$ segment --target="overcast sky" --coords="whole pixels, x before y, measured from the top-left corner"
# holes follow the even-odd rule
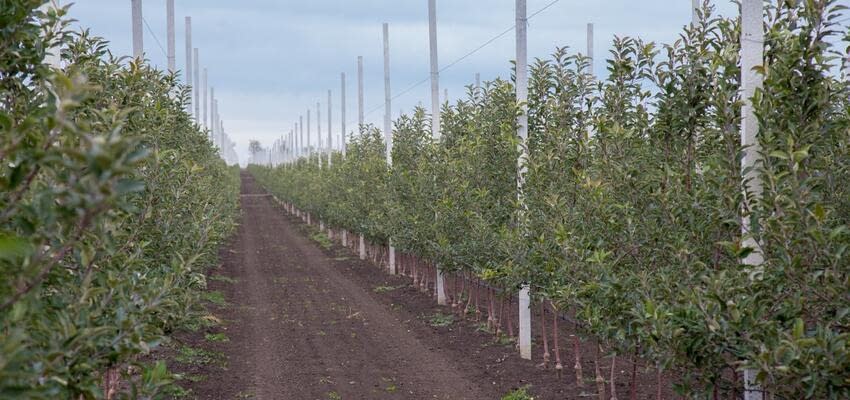
[[[322,129],[326,129],[327,89],[333,90],[333,129],[340,128],[340,72],[347,74],[347,127],[356,126],[356,56],[364,56],[366,111],[373,110],[365,119],[380,126],[383,114],[383,72],[381,23],[388,22],[390,31],[391,88],[394,95],[429,76],[427,0],[176,0],[177,30],[177,68],[185,68],[184,16],[193,17],[193,46],[199,48],[201,65],[209,70],[210,86],[214,85],[226,131],[236,143],[241,162],[246,160],[249,139],[260,139],[266,146],[290,130],[309,106],[315,123],[316,102],[322,102]],[[595,52],[597,59],[607,55],[613,35],[628,35],[665,43],[673,42],[691,17],[690,0],[560,0],[529,21],[529,58],[547,57],[556,46],[566,46],[585,53],[587,22],[595,23]],[[441,66],[447,65],[512,26],[514,21],[514,0],[443,0],[437,2],[439,58]],[[80,25],[109,40],[114,54],[131,54],[130,0],[77,0],[70,13]],[[484,80],[508,76],[515,45],[514,33],[509,33],[441,74],[441,88],[448,88],[450,100],[462,95],[478,71]],[[153,64],[166,68],[166,55],[157,42],[166,47],[166,0],[143,0],[143,15],[150,28],[145,27],[145,55]],[[426,83],[393,101],[393,118],[401,111],[408,112],[420,102],[429,106],[430,88]],[[730,16],[737,10],[730,0],[715,0],[719,12]],[[528,15],[550,4],[554,0],[528,0]],[[596,72],[604,77],[604,62],[596,62]]]

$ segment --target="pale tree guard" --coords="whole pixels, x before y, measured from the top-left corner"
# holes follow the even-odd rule
[[[201,101],[203,105],[202,110],[202,122],[204,126],[208,128],[211,126],[208,122],[208,116],[209,118],[208,109],[208,71],[206,67],[203,70],[202,81],[201,85],[202,89],[201,91],[202,95],[202,99]]]
[[[388,24],[384,22],[383,28],[384,73],[385,110],[384,121],[384,131],[386,150],[386,162],[388,167],[392,167],[392,155],[393,143],[392,128],[391,105],[390,67],[389,50],[389,37]],[[396,274],[396,262],[395,249],[391,236],[388,240],[389,273]]]
[[[194,112],[195,122],[200,124],[200,86],[199,55],[199,51],[196,46],[193,50],[193,77],[194,85],[193,83],[194,107]]]
[[[439,78],[437,40],[436,0],[428,0],[429,27],[430,67],[431,98],[432,130],[432,138],[436,141],[440,140],[440,110],[439,87]],[[446,305],[446,297],[443,272],[438,264],[437,268],[436,285],[437,296],[439,305]]]
[[[166,4],[167,12],[167,61],[169,72],[176,72],[176,54],[175,15],[174,0],[167,0]]]
[[[754,250],[741,261],[752,269],[762,268],[764,261],[761,245],[751,232],[751,227],[758,225],[757,214],[752,212],[757,206],[763,192],[763,185],[759,171],[762,163],[761,154],[761,147],[757,136],[759,127],[752,100],[755,93],[763,87],[763,77],[756,69],[764,64],[764,0],[743,0],[741,4],[742,33],[741,38],[741,65],[742,103],[741,140],[743,155],[741,160],[742,188],[745,193],[742,211],[742,232],[743,246]],[[756,380],[756,371],[751,369],[744,370],[745,400],[763,400],[764,396]]]
[[[306,126],[306,139],[305,143],[307,149],[306,154],[308,158],[313,155],[313,149],[311,145],[312,141],[311,128],[311,111],[308,107],[306,114],[306,119],[307,123]]]
[[[476,90],[480,90],[481,86],[480,75],[480,73],[476,73],[475,76],[475,88]]]
[[[191,86],[193,82],[192,71],[192,28],[191,17],[187,16],[185,19],[185,44],[186,66],[185,68],[186,84]],[[187,111],[190,115],[193,111],[192,100],[193,102],[191,92],[188,98]]]
[[[144,57],[143,34],[143,23],[142,4],[142,0],[131,0],[132,28],[133,57],[139,59]]]
[[[526,0],[516,0],[516,89],[517,103],[520,109],[517,119],[517,134],[519,139],[518,148],[520,154],[518,160],[517,193],[520,206],[520,213],[524,212],[525,207],[523,190],[525,174],[527,170],[527,162],[528,154],[526,145],[528,137],[528,76],[527,53],[527,7]],[[527,282],[522,284],[519,294],[519,342],[520,354],[523,359],[531,359],[531,323],[530,300],[530,286]],[[518,224],[523,224],[523,217],[517,218]]]

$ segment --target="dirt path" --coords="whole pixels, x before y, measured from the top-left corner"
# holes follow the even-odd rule
[[[230,284],[216,282],[230,304],[216,313],[224,321],[229,342],[217,344],[217,348],[227,356],[227,370],[211,370],[205,379],[191,388],[199,399],[229,399],[246,398],[269,399],[499,399],[493,388],[480,388],[489,382],[478,382],[449,357],[416,337],[392,308],[378,301],[370,288],[348,278],[338,268],[343,259],[325,251],[305,236],[248,174],[242,174],[242,221],[232,248],[224,258],[221,274],[233,280]]]

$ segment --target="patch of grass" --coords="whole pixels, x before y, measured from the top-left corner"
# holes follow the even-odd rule
[[[221,325],[222,321],[218,318],[211,314],[204,312],[193,313],[193,314],[184,324],[184,328],[192,332],[196,332],[202,329],[210,328]]]
[[[210,351],[203,349],[184,346],[178,350],[178,354],[174,358],[174,360],[179,363],[189,365],[196,365],[196,366],[213,364],[221,366],[224,366],[225,362],[225,357],[222,353]]]
[[[208,279],[213,281],[217,281],[231,284],[238,283],[238,279],[236,279],[221,275],[210,275]]]
[[[327,393],[327,396],[329,400],[341,400],[342,398],[337,392],[333,391]]]
[[[168,398],[175,399],[180,399],[187,398],[193,394],[191,389],[184,388],[176,384],[172,384],[165,388],[162,394]]]
[[[398,389],[396,385],[395,384],[391,384],[384,389],[387,393],[395,393]]]
[[[208,333],[204,336],[206,340],[212,342],[229,342],[229,338],[226,334],[222,333],[218,333],[212,334],[213,333]]]
[[[373,287],[373,292],[376,293],[385,293],[397,290],[405,287],[405,285],[395,286],[391,286],[381,285],[383,286],[378,286],[374,288]]]
[[[528,386],[511,391],[507,394],[500,399],[502,400],[534,400],[534,397],[528,393]]]
[[[315,241],[323,248],[326,250],[330,250],[332,247],[332,243],[325,233],[317,231],[310,235],[310,238]]]
[[[222,292],[218,291],[208,291],[203,294],[203,299],[208,302],[220,307],[224,307],[228,305],[228,304]]]
[[[241,391],[236,394],[236,398],[241,399],[248,399],[256,397],[256,396],[253,392],[249,391]]]
[[[433,314],[430,318],[428,322],[432,327],[445,327],[449,326],[453,324],[455,320],[454,315],[447,314],[443,314],[438,312],[438,313]]]

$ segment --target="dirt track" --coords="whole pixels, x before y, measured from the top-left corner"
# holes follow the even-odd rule
[[[289,216],[246,172],[242,174],[242,222],[230,247],[222,251],[222,267],[214,273],[223,279],[210,280],[210,289],[222,292],[228,305],[211,309],[224,323],[206,333],[225,332],[229,342],[205,342],[203,331],[181,339],[183,343],[219,352],[227,359],[223,362],[194,366],[182,372],[204,378],[184,384],[197,399],[291,399],[295,400],[380,399],[499,399],[512,389],[529,386],[536,399],[587,399],[594,391],[591,384],[578,388],[570,371],[557,380],[553,370],[542,370],[532,361],[521,360],[512,344],[495,342],[492,335],[477,330],[471,321],[457,320],[442,328],[429,323],[433,314],[450,315],[452,310],[437,306],[431,296],[410,286],[410,278],[391,276],[340,247],[323,248],[309,237],[309,231],[301,221]],[[638,399],[654,398],[654,385],[641,378]],[[628,398],[625,378],[616,382],[622,398]],[[567,349],[567,334],[562,337],[562,348]],[[617,373],[625,377],[627,367]],[[572,357],[564,350],[563,358]]]

